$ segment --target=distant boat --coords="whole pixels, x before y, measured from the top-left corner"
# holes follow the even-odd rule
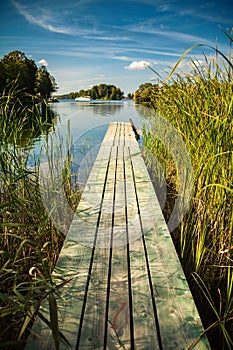
[[[88,102],[92,100],[90,96],[81,96],[76,98],[75,97],[75,101],[80,102]]]
[[[58,99],[54,97],[50,97],[48,100],[49,103],[53,103],[58,102],[60,101]]]

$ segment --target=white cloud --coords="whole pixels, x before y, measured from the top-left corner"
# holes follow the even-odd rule
[[[37,62],[37,63],[46,67],[48,66],[48,62],[44,59],[41,59],[41,60]]]
[[[146,69],[149,65],[150,67],[151,63],[146,61],[133,61],[129,66],[125,66],[124,68],[130,70],[141,70]]]

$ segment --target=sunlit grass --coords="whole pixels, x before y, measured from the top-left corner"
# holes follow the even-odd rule
[[[194,174],[194,191],[189,210],[179,227],[173,234],[174,239],[184,268],[189,280],[197,291],[197,284],[200,290],[197,294],[199,301],[199,308],[205,327],[209,328],[208,335],[213,327],[217,341],[214,345],[218,349],[230,349],[233,345],[233,259],[233,218],[232,209],[233,187],[233,156],[232,138],[233,132],[233,72],[230,53],[228,58],[216,49],[214,57],[210,58],[204,55],[203,59],[205,66],[191,60],[193,71],[189,74],[182,72],[177,73],[175,68],[152,97],[152,108],[158,113],[169,120],[183,138],[193,164]],[[164,167],[168,183],[172,181],[174,185],[174,196],[178,189],[179,179],[173,176],[176,172],[170,161],[170,156],[167,157],[164,148],[156,138],[156,129],[153,133],[153,121],[157,114],[151,117],[150,130],[144,130],[145,143]],[[212,312],[206,313],[206,308],[202,307],[203,302],[208,303]],[[186,56],[190,49],[180,58],[179,64]],[[192,277],[194,272],[194,284]]]

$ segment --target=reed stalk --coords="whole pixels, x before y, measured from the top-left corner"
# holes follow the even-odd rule
[[[30,104],[24,105],[17,97],[17,92],[13,88],[8,95],[0,97],[0,223],[0,327],[1,331],[0,338],[0,349],[23,349],[33,319],[42,300],[49,294],[51,309],[51,318],[48,325],[52,330],[55,337],[63,337],[56,328],[56,303],[54,295],[58,287],[54,286],[52,278],[52,272],[64,240],[64,236],[52,223],[43,205],[39,183],[40,162],[34,156],[34,161],[29,162],[29,158],[33,160],[33,155],[31,149],[35,138],[46,134],[52,127],[52,116],[46,105],[42,106],[36,101],[31,100]],[[77,204],[79,195],[73,192],[70,186],[70,171],[71,159],[69,155],[65,159],[63,178],[64,191],[67,199],[74,209]]]
[[[189,48],[179,60],[173,70],[153,94],[151,107],[156,113],[147,112],[150,119],[150,127],[144,129],[144,138],[145,144],[153,153],[165,169],[167,183],[172,182],[174,188],[173,195],[178,192],[179,180],[177,173],[170,160],[156,136],[156,130],[152,130],[157,113],[168,119],[182,137],[188,151],[194,170],[194,190],[189,209],[184,219],[172,234],[175,243],[183,266],[191,286],[196,294],[196,299],[203,322],[208,331],[213,349],[231,349],[233,345],[233,248],[233,218],[232,214],[233,176],[232,168],[233,162],[232,136],[233,124],[233,80],[231,51],[228,56],[215,49],[215,57],[204,56],[205,67],[190,58],[193,69],[191,73],[177,72],[178,65],[193,48]],[[229,37],[232,44],[232,32]],[[203,306],[208,303],[209,307]],[[212,329],[211,324],[216,326]]]

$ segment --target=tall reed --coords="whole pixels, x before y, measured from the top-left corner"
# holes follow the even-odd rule
[[[194,171],[194,190],[189,209],[184,219],[176,230],[172,234],[188,279],[192,287],[205,327],[209,329],[207,334],[212,342],[213,349],[231,349],[233,344],[233,215],[232,210],[233,180],[232,136],[233,118],[233,81],[231,57],[227,58],[216,49],[213,57],[204,56],[205,65],[190,58],[190,62],[193,68],[192,73],[178,72],[174,69],[169,76],[153,94],[151,107],[156,113],[147,112],[150,122],[150,127],[144,130],[145,145],[149,148],[164,167],[168,183],[173,183],[173,196],[178,192],[179,180],[176,170],[172,164],[170,155],[166,156],[163,145],[156,137],[156,130],[152,130],[157,113],[168,119],[182,137],[190,156]],[[186,53],[179,61],[186,58]]]
[[[42,116],[42,105],[32,100],[30,104],[24,105],[17,98],[17,91],[12,90],[10,95],[1,97],[0,102],[0,216],[0,327],[0,349],[23,349],[25,340],[28,334],[28,327],[41,301],[46,295],[50,295],[51,305],[55,306],[53,294],[57,291],[53,283],[51,274],[63,243],[64,237],[51,222],[45,210],[42,202],[38,176],[40,165],[37,160],[28,167],[28,160],[31,155],[31,147],[35,138],[41,134],[46,134],[48,130],[52,128],[51,119],[51,114],[44,104]],[[65,161],[63,177],[63,184],[65,188],[65,193],[71,205],[75,206],[77,202],[77,195],[74,195],[70,186],[70,156]],[[53,325],[53,317],[49,324],[56,335]],[[55,316],[56,310],[52,310]]]

